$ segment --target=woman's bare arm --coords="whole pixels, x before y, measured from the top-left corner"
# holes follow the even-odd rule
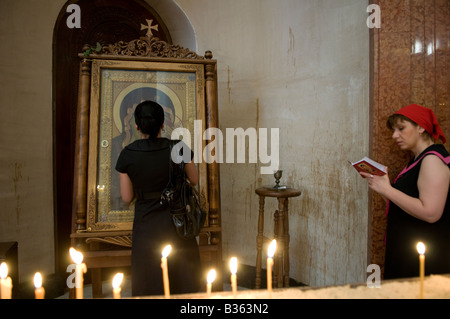
[[[191,185],[197,185],[199,181],[199,178],[196,166],[195,165],[193,162],[190,162],[185,164],[185,171]]]
[[[129,203],[133,200],[134,196],[134,192],[132,183],[127,173],[119,173],[120,189],[120,193],[123,201],[127,203]]]
[[[430,223],[437,222],[442,216],[449,190],[450,176],[450,171],[447,165],[440,160],[437,156],[429,155],[424,158],[422,162],[418,180],[419,198],[412,197],[394,188],[389,183],[387,185],[385,177],[375,176],[371,178],[365,174],[363,176],[368,177],[370,188],[397,205],[403,210],[414,217]]]

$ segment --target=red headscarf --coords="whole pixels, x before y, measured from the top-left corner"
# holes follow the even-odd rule
[[[395,113],[396,114],[404,115],[411,120],[422,127],[436,140],[441,139],[444,144],[446,139],[434,113],[431,109],[415,104],[411,104],[411,105],[404,107]]]

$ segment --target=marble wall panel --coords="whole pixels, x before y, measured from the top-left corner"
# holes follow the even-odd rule
[[[371,43],[373,63],[372,69],[372,117],[373,121],[372,144],[372,157],[388,166],[391,179],[395,177],[409,159],[409,154],[399,151],[391,140],[391,133],[386,128],[386,120],[388,116],[401,107],[413,103],[421,104],[434,110],[446,135],[450,140],[450,114],[449,110],[450,100],[450,74],[449,70],[450,58],[450,49],[449,45],[450,33],[450,0],[375,0],[370,2],[381,6],[382,18],[382,28],[373,31]],[[371,201],[370,246],[370,261],[380,265],[384,270],[384,239],[386,226],[385,203],[378,195],[374,194]]]
[[[376,1],[380,6],[381,10],[381,14],[382,26],[380,30],[382,33],[399,32],[410,32],[410,6],[408,0],[380,0]]]
[[[424,63],[425,77],[424,81],[425,87],[425,101],[423,105],[431,108],[435,111],[436,101],[436,61],[435,48],[436,44],[435,39],[435,6],[424,6],[424,13],[423,25],[424,33]]]
[[[435,34],[436,42],[436,94],[436,114],[438,119],[449,142],[446,143],[447,149],[450,148],[450,67],[450,0],[436,0],[436,15],[435,20],[436,30]]]
[[[410,63],[411,77],[411,98],[416,104],[425,105],[425,64],[424,57],[426,50],[424,28],[425,9],[422,3],[422,6],[414,5],[416,6],[411,6],[411,57]]]

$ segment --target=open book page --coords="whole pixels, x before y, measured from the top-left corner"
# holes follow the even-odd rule
[[[364,158],[356,162],[350,162],[351,165],[359,172],[365,172],[373,175],[377,175],[382,176],[386,174],[386,166],[383,165],[367,157],[364,157]]]

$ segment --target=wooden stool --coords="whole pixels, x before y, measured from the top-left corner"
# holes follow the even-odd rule
[[[288,205],[288,198],[300,196],[301,191],[291,188],[279,189],[263,188],[265,187],[254,190],[259,196],[259,207],[258,232],[256,240],[257,244],[256,277],[255,284],[255,288],[259,289],[261,285],[262,250],[264,238],[263,236],[264,222],[264,211],[265,197],[274,197],[278,199],[278,210],[275,211],[274,216],[274,237],[277,241],[277,247],[276,254],[274,257],[274,265],[273,286],[279,288],[283,287],[283,280],[285,287],[289,287],[289,243],[290,239],[289,234]]]

